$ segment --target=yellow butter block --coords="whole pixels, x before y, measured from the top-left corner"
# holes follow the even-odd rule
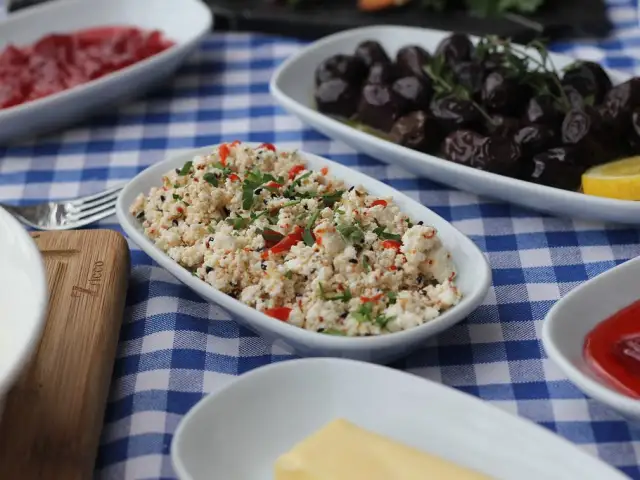
[[[450,462],[391,440],[361,428],[343,419],[337,419],[303,441],[277,460],[275,466],[275,480],[423,480],[427,479],[450,480],[490,480],[487,476],[474,472]]]

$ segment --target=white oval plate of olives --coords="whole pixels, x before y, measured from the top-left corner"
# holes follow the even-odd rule
[[[580,193],[581,175],[590,167],[640,153],[640,78],[601,68],[598,64],[548,52],[540,42],[523,46],[495,37],[472,38],[449,32],[398,26],[373,26],[344,31],[316,41],[286,60],[271,78],[270,91],[281,106],[318,131],[372,157],[452,187],[555,215],[615,223],[640,224],[640,202],[604,198]]]

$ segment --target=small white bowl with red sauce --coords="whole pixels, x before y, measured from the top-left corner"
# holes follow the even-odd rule
[[[66,0],[50,2],[12,14],[0,22],[0,126],[0,143],[7,143],[65,127],[87,116],[96,114],[122,104],[167,80],[186,59],[212,27],[212,13],[201,0]]]
[[[548,355],[577,387],[589,396],[611,407],[626,418],[640,421],[640,290],[638,286],[640,279],[640,257],[628,261],[590,280],[572,291],[553,306],[544,320],[542,331],[542,342]]]

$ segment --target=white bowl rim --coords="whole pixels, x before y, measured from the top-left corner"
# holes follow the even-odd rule
[[[40,341],[42,332],[45,325],[47,307],[49,298],[47,281],[43,258],[34,240],[14,217],[5,210],[0,207],[0,216],[3,220],[12,225],[12,234],[19,238],[24,247],[27,248],[36,260],[36,267],[35,278],[31,279],[40,288],[42,295],[37,300],[38,304],[37,311],[37,317],[32,320],[33,326],[26,342],[16,348],[17,351],[12,360],[8,362],[7,373],[4,377],[0,378],[0,396],[10,388],[11,384],[22,371]]]
[[[417,30],[444,33],[448,31],[400,25],[386,24],[357,27],[349,29],[326,36],[305,46],[290,56],[277,67],[272,76],[269,85],[270,93],[283,105],[295,105],[306,110],[316,119],[332,122],[335,127],[341,129],[351,136],[367,142],[375,146],[386,146],[391,142],[352,127],[299,102],[285,93],[279,86],[285,72],[311,49],[315,50],[350,37],[359,32],[378,32],[382,30],[415,31]],[[401,152],[421,153],[421,159],[436,164],[439,168],[461,173],[468,173],[471,168],[475,177],[485,180],[494,180],[501,183],[511,183],[540,195],[552,193],[558,200],[569,199],[576,199],[577,194],[585,198],[585,194],[556,188],[473,168],[447,160],[431,154],[423,153],[401,145],[393,144]],[[640,211],[640,202],[607,198],[593,195],[586,195],[589,202],[605,207],[615,208],[623,207]],[[630,79],[631,75],[627,72],[606,67],[606,71]],[[554,56],[561,56],[575,59],[560,53],[550,52]],[[503,200],[498,200],[510,204],[514,203]]]
[[[460,241],[465,243],[465,249],[481,260],[482,269],[478,271],[477,286],[471,295],[463,297],[463,302],[452,307],[428,322],[409,329],[384,335],[351,337],[345,336],[327,335],[307,330],[285,322],[274,322],[271,317],[219,291],[199,278],[194,286],[190,284],[195,278],[185,269],[159,249],[140,231],[129,212],[129,205],[124,205],[124,197],[131,196],[138,179],[159,172],[163,173],[171,169],[167,165],[214,149],[221,144],[215,144],[181,152],[152,165],[136,175],[124,188],[119,195],[116,207],[116,214],[119,222],[125,233],[139,246],[143,242],[160,255],[155,260],[173,276],[190,288],[207,292],[216,296],[215,302],[230,311],[235,311],[245,316],[258,316],[261,322],[267,321],[271,322],[271,330],[280,336],[303,342],[306,340],[313,341],[317,348],[329,347],[360,348],[373,349],[402,344],[405,340],[413,337],[436,322],[447,320],[452,312],[468,304],[476,305],[469,313],[475,310],[481,303],[491,285],[491,269],[485,256],[475,243],[449,222],[425,206],[408,197],[402,192],[361,172],[357,172],[366,177],[369,183],[391,188],[410,202],[417,203],[435,217],[439,218],[454,230]],[[326,163],[329,168],[333,166],[350,169],[346,166],[312,153],[297,149],[300,156],[318,159]],[[242,142],[254,148],[261,144],[260,142]]]
[[[577,287],[555,303],[545,317],[542,327],[541,338],[543,346],[550,358],[554,361],[573,383],[590,396],[605,403],[614,408],[623,412],[636,411],[640,414],[640,400],[636,400],[617,391],[613,388],[588,376],[573,364],[565,355],[561,347],[557,342],[552,331],[555,324],[561,321],[558,313],[566,303],[572,302],[581,295],[582,290],[593,281],[616,276],[622,270],[638,268],[636,264],[640,264],[640,257],[636,257],[600,274]],[[604,322],[608,318],[602,318],[598,324]]]
[[[190,3],[192,7],[201,9],[204,16],[206,27],[199,31],[194,31],[190,40],[181,42],[168,38],[174,44],[161,52],[134,63],[124,68],[114,71],[95,79],[35,100],[28,101],[17,105],[0,110],[0,120],[5,116],[21,113],[31,108],[47,106],[66,99],[72,95],[98,89],[106,83],[111,81],[114,77],[131,75],[149,66],[162,62],[166,57],[174,55],[177,51],[199,40],[206,32],[210,31],[213,21],[213,17],[210,10],[199,0],[180,0],[184,3]],[[28,8],[10,15],[0,22],[0,28],[4,25],[33,17],[44,16],[48,11],[63,8],[73,9],[79,6],[90,7],[86,5],[100,0],[55,0]]]

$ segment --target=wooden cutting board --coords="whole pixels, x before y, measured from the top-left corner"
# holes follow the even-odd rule
[[[46,324],[39,347],[30,364],[9,394],[0,421],[0,479],[81,480],[92,478],[122,318],[129,274],[129,250],[125,239],[117,232],[105,230],[61,232],[40,232],[32,234],[44,258],[49,289],[49,304]]]

